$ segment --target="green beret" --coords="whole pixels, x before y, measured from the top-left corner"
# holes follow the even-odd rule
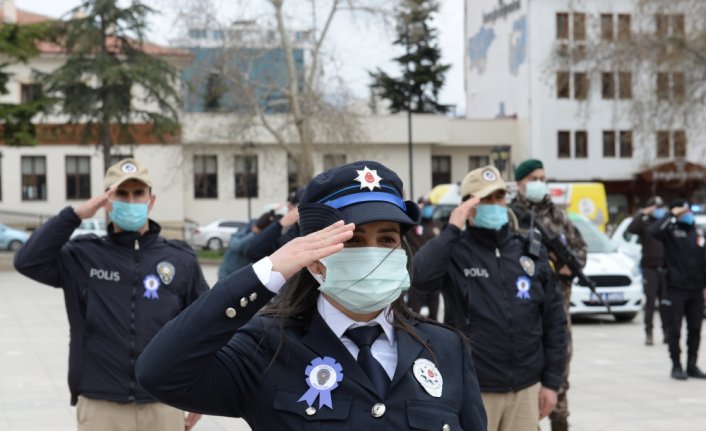
[[[515,180],[519,181],[524,178],[537,169],[543,169],[543,165],[541,161],[536,159],[528,159],[518,165],[515,171]]]

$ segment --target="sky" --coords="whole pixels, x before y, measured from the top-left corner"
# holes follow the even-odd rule
[[[336,61],[336,67],[355,97],[368,98],[370,79],[367,73],[379,67],[393,76],[398,76],[397,65],[389,60],[402,53],[402,49],[391,45],[395,37],[393,28],[384,28],[383,23],[371,22],[364,18],[341,15],[336,19],[331,29],[330,50],[336,53],[332,56]],[[439,31],[439,45],[442,51],[442,62],[452,66],[446,76],[446,83],[440,94],[440,103],[456,105],[456,112],[460,115],[465,112],[465,99],[463,79],[463,61],[464,37],[463,24],[464,0],[441,0],[441,9],[433,24]],[[142,0],[161,14],[151,17],[151,29],[148,40],[168,46],[169,40],[178,36],[172,0]],[[74,7],[80,4],[80,0],[14,0],[18,8],[53,17],[60,17]],[[238,0],[209,0],[227,16]]]

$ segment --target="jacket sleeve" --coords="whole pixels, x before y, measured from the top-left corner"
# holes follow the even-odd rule
[[[444,279],[448,272],[448,269],[451,263],[451,252],[454,245],[461,238],[461,231],[455,226],[449,224],[442,230],[438,236],[430,240],[420,248],[414,256],[411,283],[411,287],[421,291],[432,292],[442,289]]]
[[[142,387],[156,399],[183,410],[215,415],[240,417],[253,392],[260,386],[260,379],[267,365],[268,360],[258,360],[259,356],[265,354],[260,342],[263,329],[239,330],[275,295],[260,283],[250,264],[222,280],[166,325],[153,338],[140,356],[136,366],[136,375]],[[240,298],[251,298],[244,306]],[[263,319],[253,319],[253,325],[257,325]]]
[[[26,276],[41,283],[57,287],[62,287],[62,276],[63,270],[62,253],[68,253],[67,249],[61,250],[67,243],[72,233],[80,224],[81,220],[71,207],[66,207],[56,216],[51,218],[31,235],[29,239],[14,256],[14,265],[17,271]]]
[[[670,212],[661,219],[657,220],[650,224],[648,228],[648,232],[655,238],[660,241],[664,242],[667,237],[667,233],[669,225],[671,224],[671,220],[673,216]]]
[[[545,250],[544,249],[541,258],[544,280],[545,302],[542,309],[543,331],[543,342],[545,361],[541,382],[543,386],[556,391],[562,384],[567,352],[566,314],[564,310],[562,294],[559,290],[554,273],[550,268]]]
[[[245,250],[245,256],[251,262],[255,262],[273,253],[278,247],[278,241],[282,233],[283,228],[279,221],[275,221],[257,235],[254,240],[250,242]]]
[[[633,218],[626,230],[631,234],[642,235],[645,229],[645,223],[642,219],[642,215],[638,212]]]
[[[487,430],[487,418],[486,413],[480,393],[480,389],[469,343],[461,339],[461,341],[463,351],[462,358],[464,369],[463,379],[464,381],[464,404],[470,408],[464,408],[461,414],[461,425],[463,429],[470,430]]]

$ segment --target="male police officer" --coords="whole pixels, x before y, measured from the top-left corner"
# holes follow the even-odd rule
[[[566,324],[560,295],[544,248],[540,247],[538,255],[531,256],[525,239],[511,230],[508,224],[508,211],[505,199],[506,185],[495,167],[488,166],[471,171],[461,183],[461,194],[466,200],[452,212],[448,224],[439,235],[422,246],[414,258],[412,286],[427,291],[441,290],[447,305],[446,321],[468,334],[487,416],[489,431],[536,430],[538,421],[550,413],[556,402],[566,357]],[[462,232],[465,224],[470,225]]]
[[[573,227],[565,212],[556,207],[549,196],[544,169],[541,161],[534,159],[530,159],[521,163],[516,169],[515,173],[518,189],[517,195],[510,206],[519,223],[519,232],[525,232],[529,227],[529,218],[522,215],[530,212],[534,212],[535,222],[540,223],[551,234],[560,237],[565,244],[576,256],[581,266],[585,265],[587,254],[587,247],[578,230]],[[550,416],[552,431],[564,431],[568,429],[568,400],[566,394],[569,388],[568,378],[572,351],[571,320],[569,311],[572,281],[573,277],[570,270],[565,266],[557,268],[556,257],[550,254],[559,278],[559,284],[562,292],[564,309],[566,317],[568,338],[566,362],[562,384],[559,390],[557,405]]]
[[[669,319],[669,350],[673,365],[671,377],[678,380],[685,380],[689,377],[704,379],[706,375],[696,366],[706,294],[706,241],[702,229],[694,226],[695,220],[688,201],[684,199],[676,199],[670,206],[670,212],[649,226],[649,232],[663,244],[668,278],[663,304],[667,306],[671,315]],[[687,367],[685,372],[681,365],[680,336],[682,321],[685,317],[687,325]]]
[[[642,255],[640,265],[643,278],[643,290],[645,295],[644,320],[646,336],[645,345],[653,345],[653,318],[656,300],[662,301],[663,297],[662,274],[664,262],[664,253],[662,243],[651,235],[648,231],[649,226],[666,215],[667,209],[661,197],[655,195],[647,201],[646,205],[633,219],[627,228],[627,231],[638,236],[642,245]],[[668,322],[669,316],[666,312],[667,307],[660,306],[659,310],[661,319],[664,343],[668,342]]]
[[[159,236],[160,226],[147,217],[157,198],[151,191],[152,183],[147,169],[135,159],[124,159],[109,168],[105,177],[106,192],[87,201],[75,208],[67,207],[37,230],[15,257],[14,264],[19,272],[39,282],[63,289],[70,328],[69,385],[72,405],[77,405],[78,429],[87,431],[182,430],[191,428],[201,416],[191,414],[185,419],[184,412],[154,401],[138,384],[134,372],[135,363],[142,350],[162,326],[209,289],[193,252],[184,242],[167,240]],[[69,241],[70,235],[83,219],[93,217],[100,208],[104,208],[112,219],[107,236],[84,235]]]

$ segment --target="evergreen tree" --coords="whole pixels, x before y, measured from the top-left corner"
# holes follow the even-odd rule
[[[69,122],[83,125],[82,142],[94,142],[102,148],[105,169],[109,168],[111,147],[117,142],[133,144],[135,140],[132,131],[132,125],[139,123],[150,124],[153,133],[163,142],[165,134],[178,131],[178,74],[176,69],[166,61],[145,52],[143,43],[146,26],[146,15],[154,11],[137,0],[132,0],[127,7],[118,7],[118,0],[84,0],[82,4],[70,12],[71,19],[57,22],[56,41],[64,48],[67,58],[65,64],[46,77],[46,92],[57,96],[59,113],[68,117]],[[150,105],[157,107],[153,110],[143,107]]]
[[[0,65],[0,94],[4,95],[9,94],[7,87],[11,74],[4,70],[12,61],[26,63],[32,57],[38,55],[37,43],[48,35],[48,27],[45,23],[27,25],[9,24],[0,24],[0,53],[7,61]],[[2,141],[7,145],[13,146],[32,145],[37,144],[36,133],[36,128],[32,121],[35,116],[45,111],[49,105],[49,99],[40,94],[25,102],[17,104],[11,103],[0,103],[0,122],[2,122]]]
[[[382,98],[391,101],[390,109],[394,113],[410,110],[415,113],[447,113],[449,106],[438,103],[438,94],[444,83],[444,75],[451,66],[440,64],[441,52],[437,43],[437,31],[429,26],[439,7],[438,0],[401,0],[398,16],[397,38],[393,43],[404,48],[406,53],[394,59],[400,66],[402,76],[397,78],[392,77],[380,69],[369,73],[374,80],[373,87]]]

